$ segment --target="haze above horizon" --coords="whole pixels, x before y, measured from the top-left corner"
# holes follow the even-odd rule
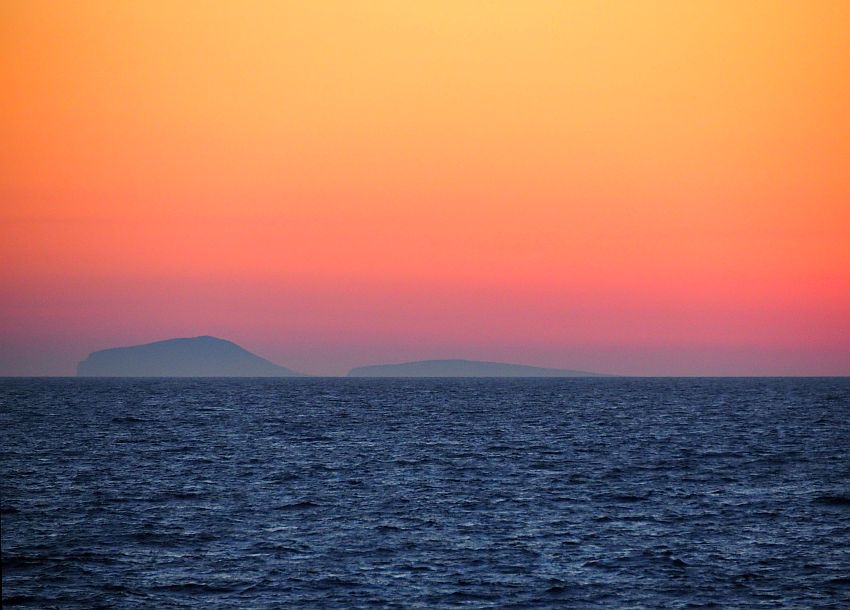
[[[93,350],[170,338],[215,334],[296,371],[336,375],[361,364],[455,358],[637,375],[849,375],[850,356],[850,2],[645,2],[625,3],[417,2],[57,3],[34,0],[5,2],[0,21],[0,83],[4,92],[0,159],[0,375],[73,374],[75,364]]]

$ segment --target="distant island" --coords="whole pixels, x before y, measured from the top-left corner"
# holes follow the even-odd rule
[[[77,375],[83,377],[295,377],[301,374],[273,363],[250,352],[232,342],[210,336],[202,336],[191,338],[177,338],[141,345],[108,349],[94,352],[78,364]]]
[[[77,376],[82,377],[300,377],[304,375],[258,356],[230,341],[210,336],[200,336],[189,338],[175,338],[139,345],[106,349],[93,352],[77,365]],[[538,367],[518,364],[458,359],[443,359],[355,367],[348,372],[347,377],[545,377],[553,378],[574,377],[601,377],[609,375],[583,371]]]
[[[367,366],[354,368],[349,371],[348,376],[353,377],[587,377],[608,376],[603,374],[572,370],[534,367],[525,365],[494,362],[454,359],[452,360],[427,360],[404,363]]]

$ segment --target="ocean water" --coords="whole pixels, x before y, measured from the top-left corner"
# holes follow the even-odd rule
[[[850,379],[635,379],[449,380],[429,379],[190,380],[0,379],[0,447],[2,454],[2,607],[78,608],[850,608]]]

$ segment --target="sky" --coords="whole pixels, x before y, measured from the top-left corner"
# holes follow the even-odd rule
[[[218,335],[289,368],[315,374],[339,375],[352,366],[430,358],[473,358],[636,375],[849,375],[850,366],[850,1],[528,1],[240,2],[6,0],[0,14],[0,375],[67,375],[92,350],[185,336]]]

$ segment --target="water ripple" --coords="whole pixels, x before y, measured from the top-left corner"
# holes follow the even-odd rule
[[[365,379],[199,380],[0,379],[0,430],[3,606],[51,608],[388,608],[592,608],[645,607],[700,608],[849,607],[850,599],[850,382],[846,379],[724,379],[369,380]]]

